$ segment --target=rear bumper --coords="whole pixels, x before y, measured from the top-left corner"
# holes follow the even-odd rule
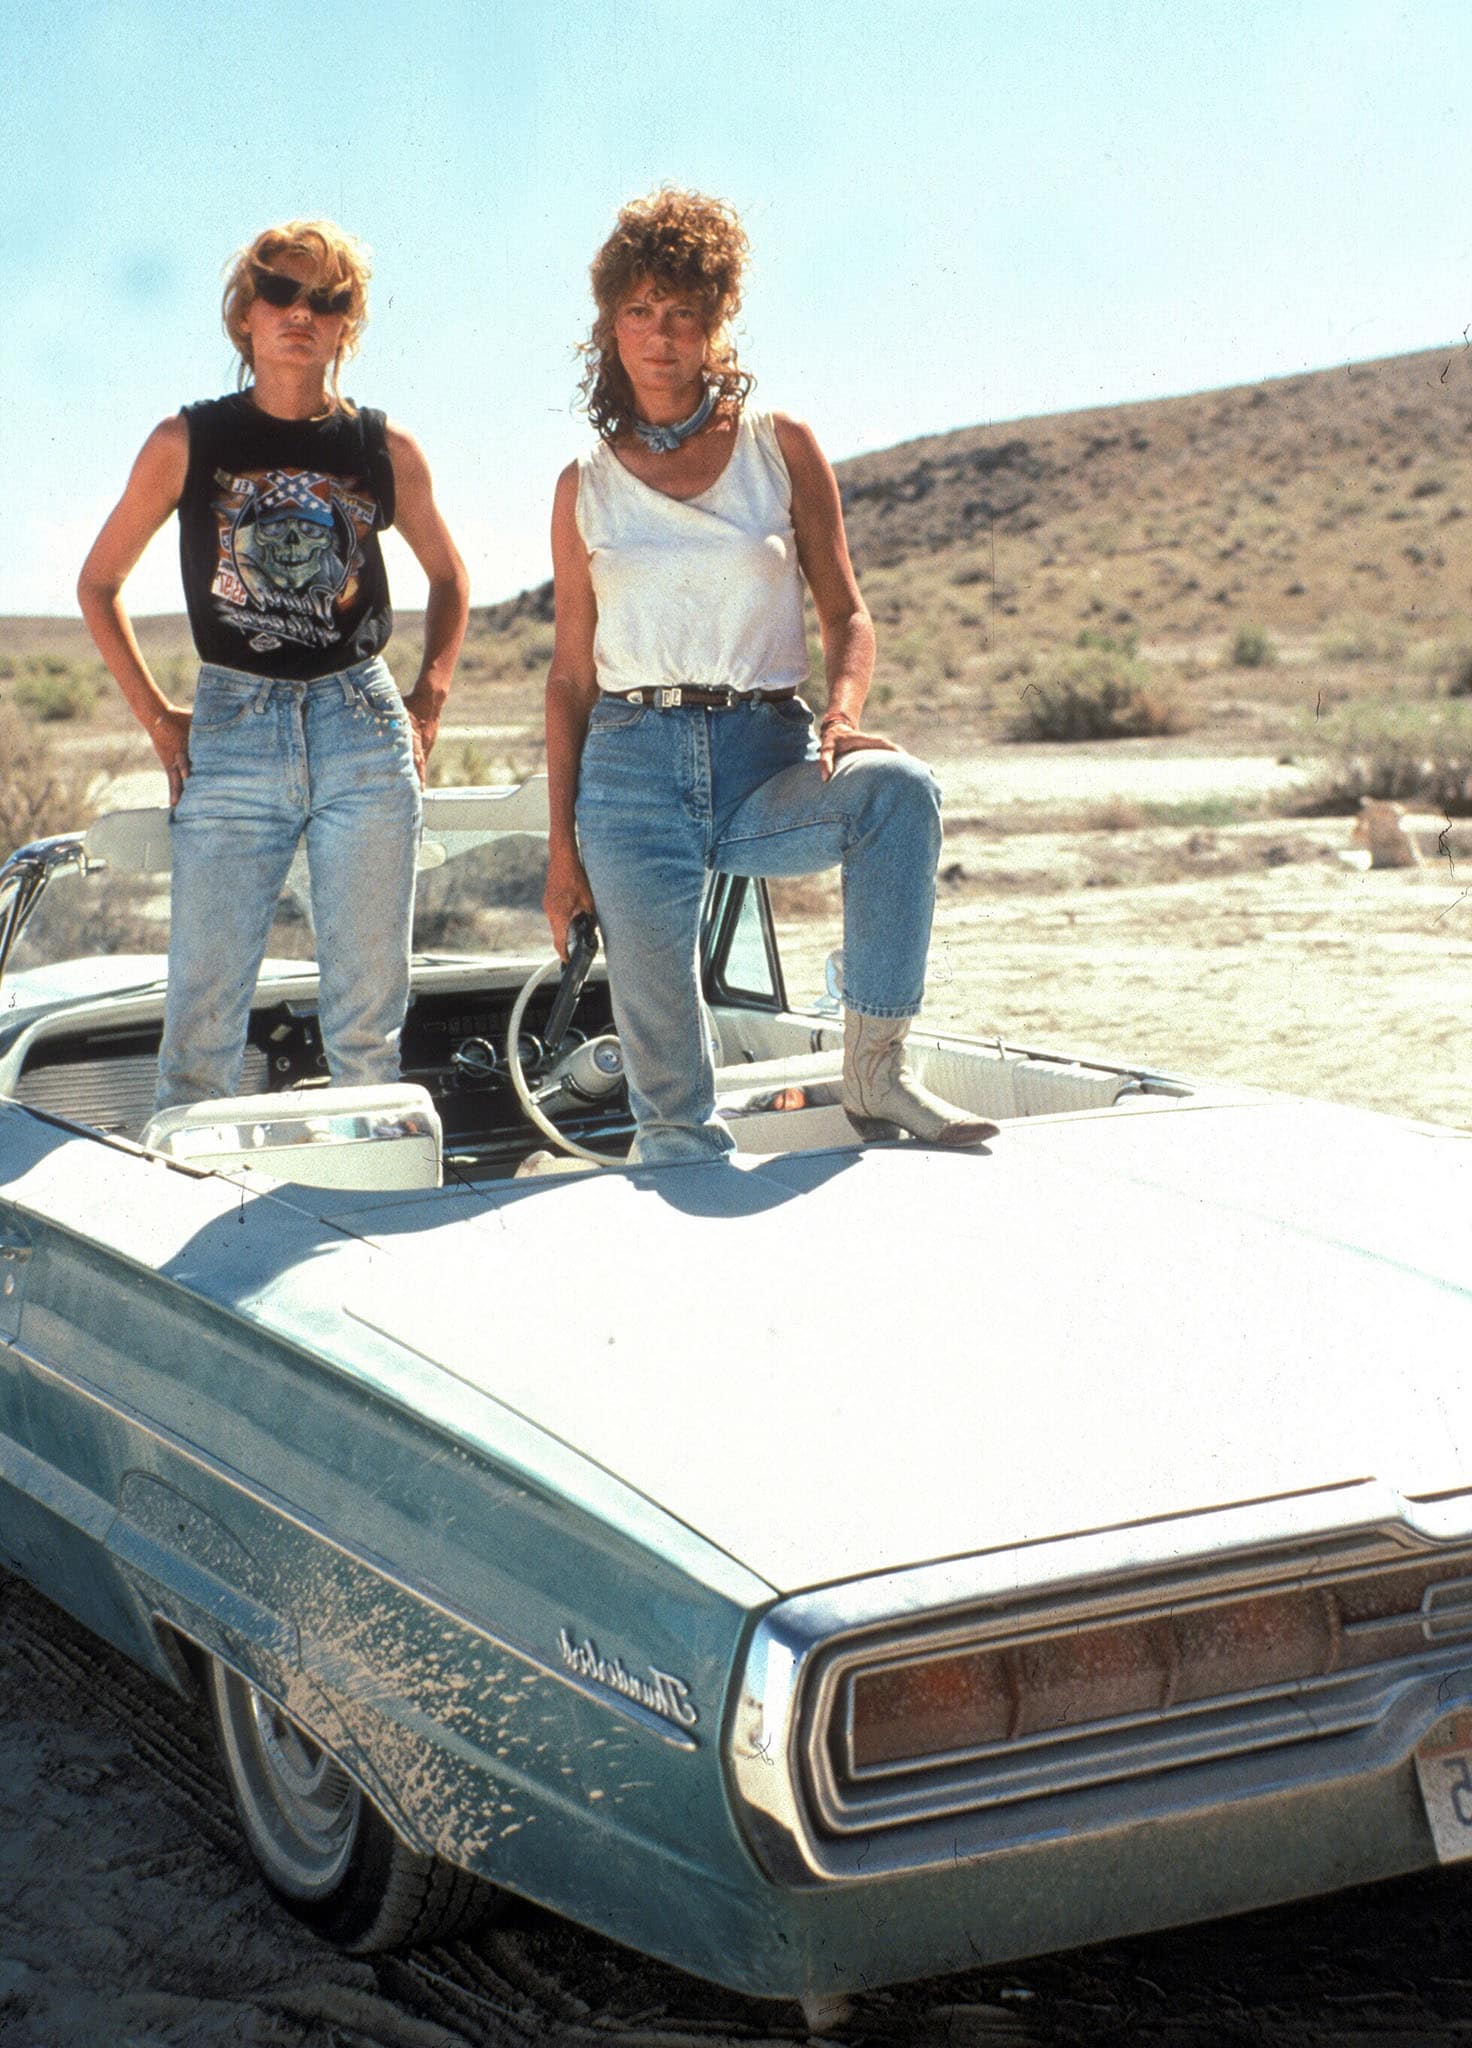
[[[751,1994],[796,1996],[882,1985],[1230,1915],[1433,1867],[1438,1862],[1412,1759],[1417,1745],[1456,1708],[1472,1706],[1471,1665],[1463,1672],[1413,1685],[1374,1730],[1063,1799],[1032,1801],[1028,1835],[999,1843],[996,1815],[937,1822],[925,1852],[947,1851],[927,1867],[864,1877],[861,1841],[851,1878],[773,1891],[764,1930],[746,1926],[744,1951],[731,1926],[697,1958],[689,1948],[669,1959]]]

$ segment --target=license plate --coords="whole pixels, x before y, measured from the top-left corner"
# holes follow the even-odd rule
[[[1426,1814],[1440,1863],[1472,1858],[1472,1712],[1458,1712],[1441,1723],[1415,1750],[1415,1763]]]

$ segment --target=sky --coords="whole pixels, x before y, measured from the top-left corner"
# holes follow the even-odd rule
[[[669,181],[721,195],[741,210],[754,250],[739,339],[761,402],[809,420],[833,460],[952,428],[1201,390],[1423,348],[1467,345],[1472,319],[1472,8],[1463,0],[736,0],[718,8],[677,0],[167,0],[0,0],[0,614],[74,612],[75,573],[150,427],[183,403],[233,387],[233,358],[218,321],[223,264],[263,226],[291,216],[328,215],[372,248],[371,325],[344,387],[415,434],[482,604],[543,580],[555,474],[585,443],[574,350],[591,321],[586,269],[622,201]],[[151,545],[126,590],[135,613],[182,609],[173,525]],[[423,603],[423,577],[391,536],[390,571],[401,607]]]

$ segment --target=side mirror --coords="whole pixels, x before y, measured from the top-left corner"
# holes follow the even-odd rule
[[[824,1013],[836,1015],[842,1011],[844,988],[843,982],[844,958],[842,949],[835,949],[827,955],[824,971],[825,993],[817,1007]]]

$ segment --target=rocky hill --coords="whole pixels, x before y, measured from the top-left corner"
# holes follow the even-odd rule
[[[934,555],[971,568],[1005,614],[1032,619],[1045,637],[1103,618],[1153,637],[1217,630],[1224,614],[1247,615],[1282,632],[1312,631],[1348,614],[1392,615],[1405,625],[1438,626],[1472,604],[1472,351],[1459,346],[1202,394],[965,430],[904,444],[842,464],[840,477],[851,543],[861,568],[886,569]]]
[[[909,609],[894,570],[933,564],[945,582],[983,597],[997,621],[1017,620],[1009,638],[1072,639],[1081,627],[1129,627],[1148,639],[1195,638],[1247,617],[1282,634],[1313,633],[1332,623],[1392,618],[1405,627],[1439,631],[1472,603],[1472,349],[1459,346],[1181,397],[962,429],[847,460],[837,467],[853,555],[880,612],[896,624]],[[479,614],[492,634],[551,617],[550,586],[542,586]]]

